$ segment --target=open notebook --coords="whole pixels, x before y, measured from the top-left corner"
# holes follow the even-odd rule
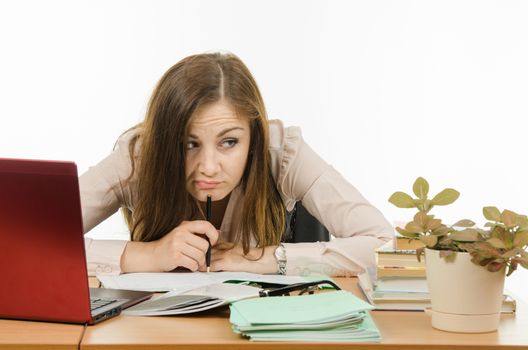
[[[228,281],[243,281],[270,284],[287,285],[325,278],[323,276],[297,276],[275,275],[268,275],[240,272],[213,272],[209,273],[203,272],[164,272],[160,273],[128,273],[115,276],[97,276],[105,288],[160,292],[174,291],[183,292],[200,287],[216,283],[222,283]]]
[[[186,314],[198,312],[230,304],[235,301],[240,300],[259,297],[260,288],[242,284],[222,283],[216,283],[187,291],[182,293],[177,291],[167,293],[156,299],[147,301],[129,308],[122,313],[133,316],[153,316]]]
[[[290,295],[291,292],[302,294],[306,293],[311,294],[318,290],[331,288],[339,290],[341,288],[331,280],[324,280],[318,279],[316,280],[287,285],[267,284],[268,288],[260,288],[266,284],[260,283],[258,287],[246,284],[248,282],[220,283],[215,283],[184,291],[177,290],[167,293],[156,299],[145,302],[128,309],[125,314],[129,315],[144,316],[173,315],[185,314],[198,312],[230,304],[237,301],[254,298],[272,296]]]

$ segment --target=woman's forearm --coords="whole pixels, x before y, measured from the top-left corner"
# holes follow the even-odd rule
[[[155,260],[153,258],[153,242],[139,242],[132,241],[128,242],[122,255],[120,263],[122,272],[126,273],[129,272],[151,272],[159,270],[154,264]]]

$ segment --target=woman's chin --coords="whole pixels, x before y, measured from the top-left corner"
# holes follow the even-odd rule
[[[193,193],[192,192],[193,197],[199,201],[203,202],[207,201],[207,196],[210,195],[213,202],[214,201],[218,201],[222,200],[228,196],[231,191],[227,192],[224,190],[199,190]]]

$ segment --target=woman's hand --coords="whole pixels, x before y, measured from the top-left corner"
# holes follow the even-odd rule
[[[216,244],[218,237],[218,232],[211,223],[201,220],[183,222],[159,240],[151,242],[129,242],[126,247],[121,259],[121,268],[123,272],[158,271],[170,271],[178,267],[183,267],[196,272],[199,268],[205,269],[205,255],[209,245],[206,239],[198,235],[207,235],[212,245]]]
[[[245,256],[241,245],[235,245],[232,249],[228,249],[234,245],[227,243],[221,242],[212,248],[211,263],[211,271],[232,271],[258,273],[260,274],[275,273],[277,272],[277,264],[274,256],[274,252],[277,246],[269,246],[264,248],[264,253],[260,259],[258,259],[262,253],[262,248],[250,248],[249,253]]]

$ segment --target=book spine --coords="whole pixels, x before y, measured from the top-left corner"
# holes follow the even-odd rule
[[[426,277],[426,271],[424,267],[387,267],[377,266],[377,278],[386,277]]]
[[[398,236],[393,240],[393,244],[394,248],[399,249],[416,249],[424,246],[424,244],[418,239],[411,239],[406,237]]]

